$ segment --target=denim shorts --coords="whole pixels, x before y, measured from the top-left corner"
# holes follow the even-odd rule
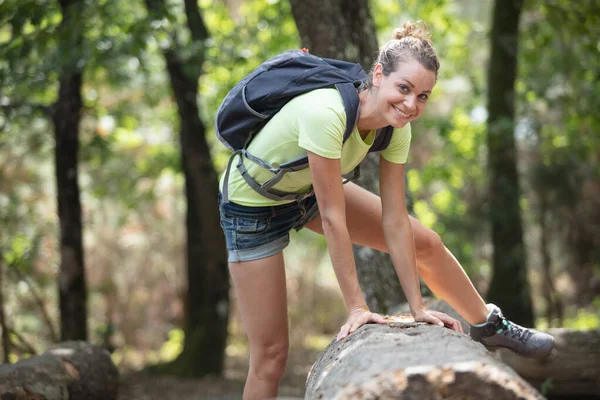
[[[314,195],[297,202],[277,206],[255,207],[244,206],[232,202],[224,203],[219,192],[220,223],[225,235],[229,262],[235,262],[250,261],[268,257],[276,254],[284,249],[290,242],[289,232],[293,229],[300,230],[318,214],[318,206]]]

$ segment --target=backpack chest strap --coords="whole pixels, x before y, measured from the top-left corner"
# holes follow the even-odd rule
[[[261,195],[275,201],[283,201],[290,200],[301,201],[306,198],[312,196],[314,193],[312,189],[307,193],[288,193],[273,188],[273,186],[280,182],[285,173],[301,170],[307,168],[303,164],[284,168],[276,168],[258,158],[253,156],[244,149],[241,149],[234,152],[231,156],[228,163],[223,184],[223,202],[228,202],[228,188],[230,168],[236,156],[240,156],[236,166],[246,183],[254,190]],[[243,157],[247,158],[273,173],[274,176],[262,184],[259,183],[251,177],[243,162]]]
[[[228,193],[229,173],[234,159],[237,155],[239,158],[236,168],[239,170],[240,174],[249,186],[259,194],[269,199],[276,201],[281,201],[294,200],[299,202],[315,194],[312,185],[309,193],[290,193],[281,191],[273,188],[276,184],[280,182],[284,175],[289,172],[294,172],[308,168],[308,160],[304,157],[282,165],[278,168],[273,167],[264,161],[250,154],[245,149],[241,149],[234,152],[231,156],[228,163],[224,179],[223,188],[223,202],[229,202]],[[251,177],[243,162],[244,157],[256,163],[274,174],[269,180],[261,184]],[[360,164],[352,172],[352,176],[348,174],[344,176],[344,184],[358,179],[360,175]]]

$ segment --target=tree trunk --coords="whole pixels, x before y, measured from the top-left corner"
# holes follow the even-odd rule
[[[303,47],[307,47],[311,53],[318,56],[345,60],[360,63],[367,72],[369,70],[378,52],[378,47],[374,22],[369,9],[367,0],[335,0],[331,1],[311,0],[290,0],[294,17],[301,37]],[[369,308],[378,312],[387,313],[390,308],[406,300],[389,255],[366,247],[353,246],[358,278]],[[367,190],[379,195],[379,154],[370,154],[361,165],[362,178],[357,182]]]
[[[489,300],[502,306],[505,315],[516,322],[528,326],[533,325],[533,314],[528,282],[520,210],[520,192],[517,168],[517,158],[514,131],[515,98],[514,90],[517,68],[518,30],[520,15],[523,4],[523,0],[496,0],[495,4],[491,37],[491,55],[488,79],[488,133],[487,137],[489,173],[489,205],[492,230],[493,254],[493,273],[488,294]]]
[[[60,0],[63,17],[60,27],[60,47],[65,61],[59,76],[59,95],[53,111],[56,144],[55,153],[55,167],[56,171],[58,213],[60,224],[60,252],[61,256],[59,278],[59,296],[61,340],[87,340],[86,284],[82,237],[82,222],[78,175],[79,128],[82,106],[81,88],[82,84],[82,72],[80,67],[83,33],[82,12],[83,2],[79,0]]]
[[[329,1],[313,0],[291,0],[292,11],[301,39],[303,47],[307,47],[311,53],[319,56],[340,59],[360,63],[367,72],[369,70],[378,52],[378,46],[374,22],[369,9],[367,0],[333,0]]]
[[[91,345],[85,342],[64,342],[50,348],[46,353],[24,360],[12,365],[0,365],[0,398],[5,399],[34,400],[44,399],[61,400],[109,400],[116,399],[119,380],[119,374],[107,351],[99,347]]]
[[[184,376],[222,375],[223,369],[229,311],[229,281],[225,242],[221,231],[217,201],[218,185],[217,175],[214,169],[205,135],[205,128],[200,118],[196,97],[204,58],[204,40],[209,37],[195,0],[185,0],[186,15],[192,39],[197,52],[185,60],[175,41],[164,53],[172,89],[177,103],[180,120],[180,140],[187,204],[186,226],[187,230],[187,279],[185,342],[183,351],[175,362],[166,369],[171,373]],[[148,9],[153,13],[165,13],[165,3],[161,0],[147,0]]]
[[[1,341],[2,339],[3,359],[3,363],[10,363],[10,357],[11,345],[10,338],[8,328],[8,323],[5,316],[4,309],[4,291],[3,293],[4,284],[3,280],[4,274],[4,264],[2,252],[2,249],[0,249],[0,329],[2,330]]]
[[[387,326],[377,325],[365,325],[340,342],[332,342],[312,368],[308,376],[306,399],[363,399],[367,398],[438,399],[454,398],[459,399],[543,399],[541,395],[511,369],[497,360],[480,344],[473,341],[466,335],[436,326],[412,322],[412,317],[391,317]]]
[[[558,326],[562,326],[563,316],[563,308],[558,294],[554,287],[552,276],[552,259],[550,253],[550,232],[546,222],[548,217],[548,196],[543,187],[538,187],[537,192],[539,201],[540,235],[540,250],[542,262],[542,292],[546,302],[546,317],[551,327],[554,319],[557,319]]]
[[[500,359],[512,368],[522,377],[533,385],[546,393],[548,397],[560,397],[573,399],[598,398],[600,391],[600,330],[579,331],[557,328],[548,331],[555,339],[555,344],[552,356],[542,362],[518,356],[507,350],[499,350]]]

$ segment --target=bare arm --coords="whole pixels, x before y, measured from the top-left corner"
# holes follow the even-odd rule
[[[395,268],[413,315],[417,312],[424,309],[424,305],[420,290],[420,284],[416,261],[413,232],[408,215],[405,199],[404,170],[404,164],[397,164],[387,161],[382,157],[380,161],[380,188],[382,203],[382,224],[385,240]]]
[[[411,313],[416,321],[425,322],[447,327],[462,333],[462,326],[458,321],[441,312],[427,310],[420,293],[420,284],[415,252],[414,237],[405,202],[404,165],[391,163],[381,157],[380,168],[380,187],[382,203],[382,226],[387,247],[391,256],[393,264],[400,281],[410,307]]]
[[[323,230],[326,239],[331,260],[344,300],[346,308],[349,313],[356,309],[368,309],[360,288],[357,276],[350,237],[346,224],[344,191],[341,179],[341,164],[339,159],[328,159],[308,151],[309,163],[313,181],[313,185],[319,208]]]
[[[341,181],[341,165],[339,159],[328,159],[309,152],[308,155],[315,193],[317,198],[322,224],[335,274],[341,289],[348,315],[347,321],[341,328],[336,340],[341,340],[363,325],[369,323],[386,324],[385,320],[381,315],[371,312],[368,308],[359,286],[350,237],[346,223],[345,199],[343,185]]]

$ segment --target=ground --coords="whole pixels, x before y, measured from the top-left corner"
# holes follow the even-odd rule
[[[206,377],[202,379],[194,379],[163,376],[151,376],[141,373],[134,373],[124,374],[121,379],[118,400],[207,400],[212,399],[217,400],[241,400],[244,380],[247,372],[248,361],[246,357],[227,357],[226,362],[225,378]],[[303,399],[306,377],[312,365],[319,355],[318,351],[307,349],[291,349],[287,369],[282,381],[278,400]]]

